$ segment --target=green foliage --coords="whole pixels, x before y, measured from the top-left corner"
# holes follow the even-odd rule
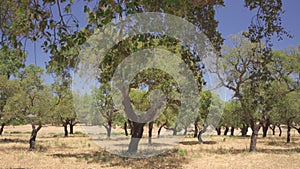
[[[247,116],[243,111],[241,104],[238,100],[232,100],[229,102],[225,103],[225,105],[224,112],[223,112],[220,124],[220,126],[230,127],[241,128],[244,126],[242,125],[247,125],[249,122],[249,120]]]
[[[9,80],[12,75],[16,76],[20,69],[24,67],[24,61],[26,57],[24,53],[19,49],[13,49],[15,50],[10,49],[7,47],[2,47],[0,50],[0,75],[5,75]]]
[[[18,79],[19,86],[20,86],[15,94],[7,100],[7,103],[4,108],[4,112],[6,113],[6,117],[9,117],[20,122],[20,124],[25,124],[29,122],[40,123],[49,123],[50,116],[50,110],[52,106],[52,95],[50,87],[42,84],[41,76],[43,72],[43,68],[32,66],[34,65],[29,65],[24,68],[21,72]]]
[[[6,76],[1,75],[0,78],[0,123],[8,123],[13,120],[13,115],[5,111],[5,107],[7,106],[9,100],[16,95],[17,95],[20,89],[20,85],[18,80],[8,80]]]

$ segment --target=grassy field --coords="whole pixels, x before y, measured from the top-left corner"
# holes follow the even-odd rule
[[[285,132],[282,137],[268,135],[268,138],[259,138],[257,146],[257,152],[253,153],[248,152],[250,137],[231,136],[212,136],[206,144],[199,144],[195,138],[185,138],[176,146],[171,150],[163,154],[145,159],[141,159],[123,158],[109,153],[103,150],[92,141],[89,137],[84,135],[80,125],[75,128],[76,134],[67,138],[63,137],[62,127],[58,127],[50,126],[42,128],[38,135],[36,145],[36,151],[28,151],[29,146],[28,141],[31,129],[29,125],[25,126],[7,126],[4,133],[0,138],[0,168],[45,168],[49,169],[54,168],[66,168],[71,169],[82,168],[109,168],[113,169],[132,168],[141,168],[145,169],[152,168],[182,168],[186,169],[203,168],[238,168],[253,168],[276,169],[283,168],[296,169],[300,168],[300,135],[292,130],[292,142],[289,144],[285,143]]]

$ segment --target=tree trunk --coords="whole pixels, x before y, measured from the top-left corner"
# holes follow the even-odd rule
[[[112,128],[109,124],[106,128],[107,132],[107,138],[110,139],[111,135],[111,128]]]
[[[270,121],[268,117],[264,122],[263,125],[263,137],[267,137],[267,135],[268,129],[270,125]]]
[[[70,134],[74,134],[73,130],[74,131],[73,129],[76,124],[80,122],[76,121],[78,122],[74,121],[77,120],[75,118],[71,118],[69,123],[70,127]]]
[[[177,123],[172,130],[173,130],[173,136],[176,136],[177,134]]]
[[[130,135],[134,134],[133,133],[134,127],[133,128],[133,124],[128,118],[128,122],[130,129]]]
[[[70,130],[69,134],[74,134],[73,130],[74,126],[70,123]]]
[[[109,120],[108,122],[107,129],[107,138],[110,139],[111,135],[112,123],[113,122]]]
[[[162,124],[159,128],[158,133],[158,139],[160,137],[161,129],[165,126],[167,125],[167,120],[166,122]]]
[[[131,139],[128,147],[128,152],[131,153],[136,153],[138,149],[138,145],[140,140],[142,137],[144,129],[143,128],[145,124],[146,123],[142,123],[132,122],[132,125],[133,127]]]
[[[298,128],[294,126],[291,126],[296,130],[297,130],[297,131],[300,135],[300,128]]]
[[[67,126],[68,128],[67,124],[63,124],[64,130],[64,136],[67,137],[68,137],[68,130]]]
[[[197,118],[194,123],[194,137],[195,139],[198,135],[198,120],[199,122],[198,118]]]
[[[233,136],[234,136],[234,132],[235,128],[233,127],[231,127],[230,135]]]
[[[148,144],[152,144],[152,134],[153,126],[154,122],[152,121],[153,122],[149,122],[149,129],[148,136],[149,134],[148,140]]]
[[[68,125],[69,123],[70,125],[70,119],[68,119],[68,118],[64,120],[61,116],[61,121],[63,125],[64,129],[64,136],[67,137],[68,137],[68,127],[67,129]]]
[[[288,125],[287,128],[288,126],[287,131],[287,143],[290,143],[290,139],[291,141],[290,137],[291,133],[290,135],[291,127],[289,123]]]
[[[246,136],[248,131],[248,127],[250,126],[246,125],[243,124],[243,126],[241,130],[242,136]]]
[[[185,126],[183,135],[186,136],[188,131],[187,126],[186,128]]]
[[[125,135],[128,136],[127,126],[127,122],[125,120],[124,125],[124,127]]]
[[[0,130],[0,134],[1,136],[4,130],[5,123],[2,123],[1,126]]]
[[[39,128],[36,128],[34,123],[32,123],[32,129],[31,136],[29,140],[30,147],[29,150],[34,150],[35,149],[35,145],[36,137],[38,132],[42,127],[41,122],[38,127]]]
[[[202,138],[202,134],[206,132],[208,126],[206,125],[202,127],[204,128],[203,129],[199,131],[198,137],[198,141],[201,143],[205,142],[204,141]]]
[[[228,130],[229,132],[229,127],[225,127],[224,135],[227,136]]]
[[[221,127],[217,127],[219,128],[216,128],[217,134],[218,135],[220,136],[221,134]]]
[[[272,135],[275,135],[275,130],[276,126],[274,125],[272,126],[270,126],[270,128],[272,131]]]
[[[260,127],[261,127],[259,123],[259,125],[254,124],[254,122],[250,122],[252,123],[251,126],[252,132],[250,146],[250,152],[255,152],[256,150],[256,146],[258,134]]]
[[[277,126],[279,129],[279,136],[280,138],[282,134],[282,130],[280,125],[277,125]]]

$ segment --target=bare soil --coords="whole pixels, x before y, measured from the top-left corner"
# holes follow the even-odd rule
[[[77,133],[66,138],[63,135],[63,128],[58,126],[44,126],[38,134],[36,142],[36,151],[29,151],[29,140],[31,128],[29,124],[24,126],[5,126],[5,131],[0,138],[0,168],[45,168],[49,169],[66,168],[70,169],[101,168],[119,169],[128,168],[141,168],[145,169],[166,168],[182,168],[186,169],[209,168],[240,168],[257,168],[272,169],[283,168],[296,169],[300,168],[300,135],[293,129],[291,133],[292,142],[287,145],[286,140],[285,129],[282,137],[275,136],[270,135],[266,138],[259,137],[257,145],[257,152],[253,153],[248,152],[250,138],[246,137],[236,136],[232,137],[228,136],[211,136],[205,144],[198,143],[196,138],[188,136],[184,138],[174,147],[166,152],[156,156],[140,159],[121,157],[110,153],[101,148],[92,138],[84,134],[84,130],[80,126],[76,126],[74,130]]]

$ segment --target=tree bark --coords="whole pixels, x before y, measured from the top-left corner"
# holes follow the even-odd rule
[[[241,130],[242,135],[243,137],[247,135],[249,125],[248,127],[248,125],[244,125],[243,123],[243,126]]]
[[[266,118],[264,122],[263,123],[263,127],[262,125],[263,129],[263,137],[267,137],[267,135],[268,129],[270,125],[270,121],[269,118]]]
[[[149,134],[148,140],[148,144],[152,144],[152,134],[153,126],[154,122],[152,121],[153,122],[149,122],[149,129],[148,136]]]
[[[69,125],[70,129],[69,135],[70,134],[74,134],[73,130],[74,126],[70,123],[70,127]]]
[[[70,120],[68,118],[64,120],[61,116],[61,121],[63,125],[64,129],[64,136],[67,137],[68,137],[68,125],[70,122]]]
[[[279,129],[279,137],[283,136],[282,135],[282,130],[280,125],[277,125],[277,126]]]
[[[230,135],[233,136],[234,136],[234,132],[235,128],[233,127],[231,127]]]
[[[298,128],[294,126],[291,126],[295,129],[296,129],[299,134],[300,134],[300,128]]]
[[[73,129],[76,124],[80,122],[77,121],[76,123],[75,118],[71,118],[69,123],[70,127],[70,133],[68,134],[74,134],[73,130],[74,131]]]
[[[224,134],[226,136],[227,136],[229,129],[229,127],[225,127]]]
[[[127,126],[127,122],[125,120],[124,125],[124,127],[125,135],[128,136]]]
[[[292,125],[288,124],[287,129],[287,143],[290,143],[291,139],[290,138],[291,133],[290,135],[291,127],[291,126]]]
[[[128,118],[128,122],[130,129],[130,135],[134,134],[133,133],[134,128],[132,123]]]
[[[31,136],[29,140],[29,144],[30,144],[29,150],[34,150],[35,149],[35,145],[36,137],[38,132],[42,127],[41,122],[38,127],[37,129],[34,123],[32,123],[32,129]]]
[[[188,131],[187,126],[186,128],[185,126],[183,135],[186,136]]]
[[[173,136],[176,136],[177,134],[177,123],[172,130],[173,130]]]
[[[199,118],[197,118],[194,123],[194,137],[195,139],[198,135],[198,124]]]
[[[220,136],[221,134],[221,127],[217,127],[219,128],[216,128],[217,134],[218,135]]]
[[[271,126],[270,125],[270,129],[272,130],[272,135],[275,135],[275,131],[276,127],[275,125]]]
[[[68,137],[68,130],[67,126],[68,128],[67,124],[63,124],[64,130],[64,136],[67,137]]]
[[[4,130],[5,123],[2,123],[1,126],[0,130],[0,134],[1,136]]]
[[[109,140],[111,136],[112,122],[113,121],[108,121],[108,124],[107,125],[103,125],[105,128],[107,132],[107,137]]]
[[[254,120],[252,119],[250,123],[251,125],[252,132],[250,144],[250,152],[255,152],[256,150],[256,146],[258,135],[259,130],[261,126],[260,124],[256,125],[258,124],[255,124]]]
[[[206,132],[208,126],[207,125],[203,125],[203,129],[199,131],[198,137],[198,141],[201,143],[205,142],[204,141],[202,138],[202,134]]]
[[[143,128],[145,124],[146,123],[142,123],[132,122],[133,126],[133,129],[131,138],[128,148],[128,152],[131,153],[136,153],[138,149],[139,142],[142,137],[144,129]]]
[[[159,128],[158,133],[158,139],[160,137],[161,129],[165,126],[167,125],[167,120],[166,122],[162,124]]]

